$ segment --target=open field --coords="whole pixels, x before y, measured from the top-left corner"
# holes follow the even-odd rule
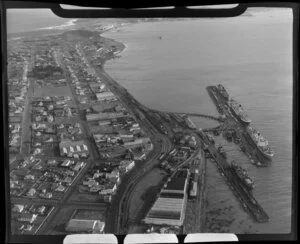
[[[34,88],[33,96],[36,97],[52,96],[72,96],[69,86],[56,87],[52,86],[46,86],[48,87],[38,88]]]

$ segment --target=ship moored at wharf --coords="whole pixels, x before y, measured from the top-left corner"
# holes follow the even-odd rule
[[[230,100],[229,95],[225,88],[222,84],[218,84],[216,87],[216,90],[223,99],[225,100],[233,114],[241,123],[245,125],[249,125],[251,122],[250,118],[248,116],[245,112],[241,104],[239,103],[235,100],[231,98]]]
[[[231,110],[233,115],[243,124],[245,125],[249,125],[251,122],[250,118],[248,116],[245,112],[241,104],[239,104],[236,100],[232,99],[229,100],[228,104]]]
[[[271,160],[274,155],[274,151],[269,147],[269,144],[267,140],[262,136],[260,132],[253,128],[249,126],[246,128],[246,132],[249,136],[249,137],[256,146],[259,151],[266,159]]]
[[[218,84],[217,87],[217,89],[221,96],[227,101],[229,100],[229,95],[228,93],[222,84]]]
[[[207,90],[209,94],[216,106],[218,110],[221,114],[225,114],[226,119],[231,121],[231,123],[233,122],[238,126],[240,131],[243,131],[242,134],[238,133],[237,128],[231,127],[237,132],[235,136],[240,136],[244,137],[236,140],[239,143],[242,150],[252,156],[252,160],[255,160],[255,165],[260,166],[267,166],[263,163],[272,159],[275,153],[269,146],[268,141],[262,136],[260,132],[254,129],[250,125],[251,121],[240,104],[235,100],[230,98],[226,90],[223,85],[220,84],[216,86],[208,86]]]
[[[248,175],[245,169],[244,169],[238,165],[237,164],[235,161],[232,161],[229,168],[230,168],[231,172],[239,178],[243,186],[244,185],[248,190],[252,190],[254,187],[254,182]]]

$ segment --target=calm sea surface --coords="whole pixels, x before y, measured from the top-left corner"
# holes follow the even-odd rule
[[[171,21],[134,24],[113,32],[108,32],[103,35],[124,43],[127,47],[121,54],[121,58],[110,61],[105,65],[108,73],[133,94],[140,102],[149,107],[165,111],[188,112],[196,112],[216,115],[218,114],[205,88],[208,85],[224,84],[230,95],[238,100],[243,106],[252,120],[252,125],[263,133],[276,153],[270,166],[266,168],[258,168],[252,165],[246,157],[232,144],[226,146],[229,151],[229,158],[238,160],[247,170],[249,174],[255,181],[254,195],[270,216],[269,223],[257,224],[243,211],[226,185],[225,181],[217,172],[214,165],[208,161],[207,178],[208,210],[222,209],[220,216],[225,219],[231,218],[235,221],[225,231],[240,233],[286,233],[290,232],[291,212],[292,148],[292,13],[288,11],[273,11],[271,12],[255,12],[252,17],[243,16],[230,19]],[[197,126],[204,128],[213,125],[210,121],[197,120]],[[223,138],[218,138],[221,144]]]

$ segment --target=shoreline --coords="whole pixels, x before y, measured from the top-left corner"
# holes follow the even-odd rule
[[[203,182],[203,187],[201,191],[201,196],[200,203],[201,201],[200,214],[201,223],[200,226],[200,233],[204,233],[206,231],[213,232],[212,229],[208,228],[207,229],[207,225],[206,220],[210,217],[208,213],[207,214],[208,202],[209,204],[207,193],[207,175],[206,170],[207,160],[205,160],[204,165],[202,170],[205,172],[203,174],[204,178],[202,184]],[[103,37],[101,34],[101,37],[114,42],[116,42],[120,45],[116,48],[119,55],[120,54],[126,50],[128,46],[125,44],[121,42],[111,38]],[[102,63],[100,67],[101,71],[113,79],[106,71],[105,69],[105,65],[106,63],[115,58],[108,58]]]
[[[59,30],[63,29],[62,30],[65,28],[68,28],[77,24],[75,23],[79,20],[75,18],[67,21],[63,24],[55,26],[51,26],[47,27],[38,28],[37,31],[40,30],[51,30],[55,29]]]
[[[109,75],[105,70],[105,66],[106,62],[111,60],[117,57],[115,56],[117,55],[123,56],[121,54],[125,51],[128,46],[125,44],[121,42],[117,41],[114,39],[108,38],[100,34],[102,38],[104,38],[109,43],[113,42],[117,43],[116,48],[117,46],[117,51],[115,51],[119,53],[113,55],[110,57],[103,60],[103,64],[101,68],[102,68],[103,72],[104,72],[108,75]],[[103,33],[108,31],[112,31],[115,29],[113,28],[106,30],[101,33]],[[215,205],[214,202],[211,202],[210,205]],[[214,215],[209,213],[208,213],[208,215]],[[64,30],[67,31],[71,31],[71,29],[69,30]],[[92,31],[96,31],[94,30],[89,30]],[[139,22],[142,23],[144,22]],[[98,34],[98,31],[97,32]],[[55,33],[54,34],[55,36]]]
[[[207,181],[206,166],[207,162],[208,161],[204,160],[205,161],[203,166],[202,167],[203,175],[202,173],[203,178],[202,185],[203,183],[203,187],[201,190],[201,197],[200,201],[201,205],[200,210],[200,217],[201,223],[199,227],[200,229],[200,233],[204,233],[207,230],[211,231],[211,229],[207,228],[206,221],[209,216],[208,215],[207,211],[208,203],[207,191],[206,189]],[[120,54],[126,50],[128,46],[125,44],[114,39],[101,36],[101,37],[111,41],[113,42],[117,42],[118,44],[117,50],[118,54]],[[106,63],[115,58],[107,58],[100,66],[100,70],[112,79],[115,80],[106,72],[105,68]]]

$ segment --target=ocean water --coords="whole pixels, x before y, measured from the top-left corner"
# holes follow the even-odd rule
[[[61,18],[53,14],[51,10],[47,9],[9,9],[7,12],[7,32],[10,33],[26,32],[36,30],[41,28],[45,28],[53,26],[61,25],[70,20],[68,19]]]
[[[253,8],[247,15],[228,19],[206,19],[178,21],[170,21],[134,24],[112,32],[107,32],[103,35],[124,43],[127,47],[121,54],[121,58],[110,61],[105,65],[106,71],[123,86],[129,90],[134,97],[146,106],[164,111],[181,112],[196,112],[217,115],[216,109],[205,89],[206,85],[215,85],[221,83],[225,86],[231,96],[239,101],[243,106],[252,120],[252,126],[260,130],[276,154],[268,168],[258,168],[252,165],[245,156],[229,144],[229,158],[236,159],[246,168],[250,176],[254,178],[256,187],[253,193],[270,217],[270,222],[262,224],[255,223],[243,211],[226,185],[225,181],[219,178],[214,166],[209,163],[207,179],[208,203],[208,210],[233,206],[234,211],[230,214],[236,221],[226,230],[238,233],[290,233],[291,224],[292,142],[292,12],[287,10],[257,11]],[[199,127],[211,127],[208,122],[195,121]],[[238,221],[243,222],[239,226]]]

